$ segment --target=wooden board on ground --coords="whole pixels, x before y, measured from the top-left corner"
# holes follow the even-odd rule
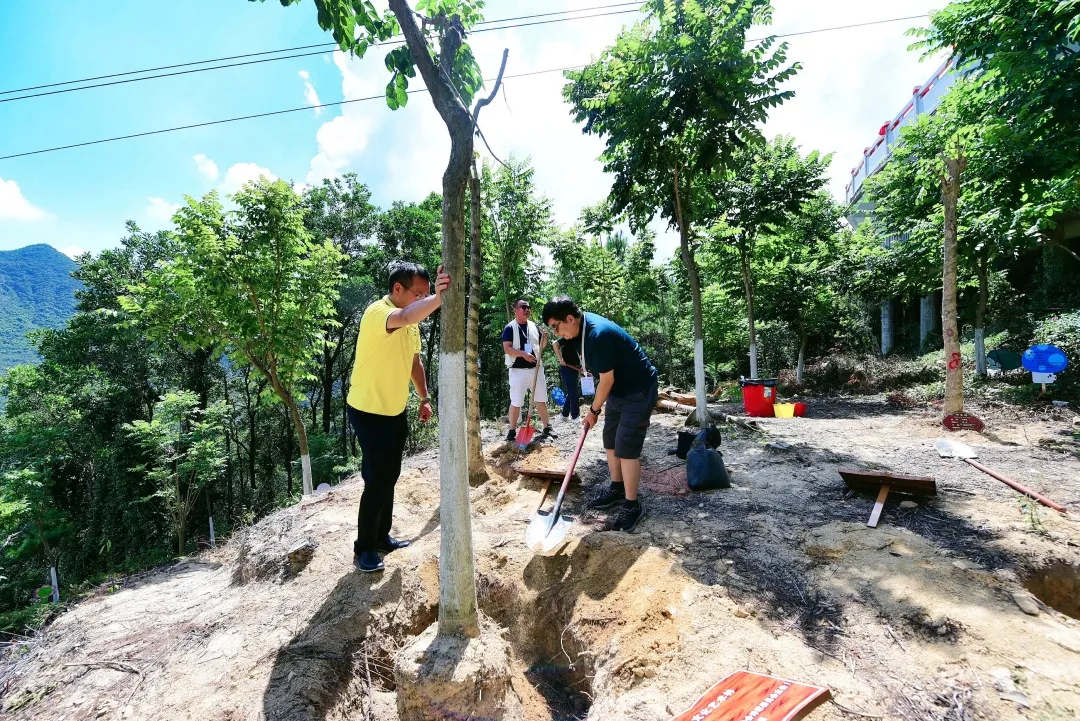
[[[776,721],[795,721],[803,718],[831,697],[830,689],[745,671],[739,671],[730,675],[712,687],[687,710],[675,717],[672,721],[742,721],[749,719]]]
[[[869,471],[847,468],[837,468],[838,472],[848,487],[857,490],[877,492],[881,485],[889,485],[892,490],[925,495],[936,495],[936,480],[932,477],[912,476],[879,471]]]
[[[514,471],[522,475],[548,480],[561,480],[565,477],[566,469],[550,468],[531,468],[519,463],[512,466]],[[571,481],[580,483],[581,479],[576,472],[571,475]]]
[[[877,493],[877,497],[867,525],[876,529],[890,490],[922,495],[936,495],[936,482],[933,477],[911,476],[879,471],[862,471],[857,469],[837,468],[839,473],[849,488]]]

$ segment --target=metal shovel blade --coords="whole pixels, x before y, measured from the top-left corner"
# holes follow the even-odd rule
[[[941,457],[946,458],[950,457],[959,458],[977,458],[978,454],[973,448],[967,445],[956,441],[945,439],[938,439],[935,443],[935,448]]]
[[[547,553],[562,543],[572,523],[570,519],[559,517],[552,523],[551,513],[539,511],[532,520],[526,531],[526,544],[535,552]]]

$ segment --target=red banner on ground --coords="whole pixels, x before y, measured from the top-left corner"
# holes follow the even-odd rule
[[[804,717],[822,703],[830,699],[831,695],[828,689],[755,673],[742,671],[731,674],[708,690],[691,708],[675,717],[672,721],[795,721]]]

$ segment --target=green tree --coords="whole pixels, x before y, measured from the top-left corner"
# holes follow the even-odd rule
[[[772,37],[747,45],[747,32],[753,25],[771,22],[771,6],[767,0],[652,0],[646,4],[647,18],[621,34],[598,61],[566,75],[572,82],[563,89],[576,121],[584,123],[584,133],[604,136],[606,145],[601,160],[615,179],[610,195],[614,212],[628,211],[633,227],[641,227],[658,212],[680,233],[682,255],[692,293],[696,397],[703,416],[706,405],[701,288],[694,252],[698,224],[706,217],[701,206],[701,181],[726,166],[734,150],[760,141],[760,128],[769,110],[793,95],[777,87],[797,71],[798,64],[785,67],[787,44],[777,45]]]
[[[916,45],[929,52],[952,52],[959,68],[965,68],[978,89],[988,94],[980,135],[1020,134],[1027,149],[1022,177],[1051,177],[1074,170],[1080,162],[1080,144],[1076,143],[1076,128],[1080,126],[1080,0],[967,0],[951,2],[931,15],[929,27],[912,31],[923,39]]]
[[[756,286],[763,318],[788,325],[798,339],[796,383],[802,385],[805,360],[810,334],[822,326],[836,307],[838,300],[829,276],[832,260],[839,250],[841,210],[828,193],[820,191],[811,198],[785,223],[761,238],[757,251]]]
[[[535,171],[528,159],[520,160],[510,157],[504,165],[481,178],[484,206],[489,253],[484,259],[484,266],[497,268],[507,323],[513,318],[512,303],[528,289],[536,287],[538,279],[534,269],[538,266],[535,247],[546,245],[554,230],[550,200],[538,192],[535,182]]]
[[[832,158],[813,151],[803,158],[792,137],[778,136],[768,143],[742,148],[735,152],[730,167],[705,179],[708,202],[714,204],[709,215],[717,222],[710,231],[710,242],[729,246],[736,256],[739,277],[745,296],[749,335],[750,373],[752,378],[758,378],[755,315],[755,261],[758,238],[763,234],[779,232],[798,215],[801,209],[825,184],[827,170]]]
[[[477,636],[479,631],[470,523],[465,395],[465,233],[464,212],[467,180],[473,160],[473,132],[477,124],[468,106],[483,83],[479,67],[465,39],[468,30],[481,19],[482,0],[419,0],[416,15],[406,0],[389,0],[389,13],[379,13],[370,1],[342,2],[315,0],[320,27],[331,32],[342,50],[362,57],[371,45],[387,41],[399,28],[406,42],[387,53],[385,62],[392,75],[386,89],[387,104],[392,110],[406,104],[409,79],[419,70],[432,102],[447,128],[451,142],[450,158],[443,177],[442,208],[442,265],[453,279],[440,311],[439,405],[441,502],[440,507],[442,523],[440,577],[439,633]],[[281,0],[285,6],[300,0]]]
[[[152,420],[138,420],[124,427],[147,456],[147,462],[131,470],[143,471],[157,489],[152,497],[160,502],[177,538],[179,556],[185,554],[188,519],[202,490],[223,472],[226,461],[224,443],[224,422],[225,406],[223,402],[213,404],[205,410],[200,410],[198,396],[188,391],[167,394],[157,403]]]
[[[288,411],[298,438],[305,495],[313,492],[307,432],[299,410],[298,383],[309,376],[317,353],[323,348],[325,329],[333,324],[343,256],[329,241],[315,242],[304,226],[302,201],[285,182],[263,180],[243,187],[233,198],[239,210],[225,214],[213,191],[200,201],[192,199],[176,213],[178,255],[151,272],[122,300],[126,309],[141,316],[158,337],[171,337],[181,330],[181,342],[192,348],[222,348],[238,363],[249,363],[263,376]]]
[[[379,209],[370,201],[371,192],[353,173],[327,180],[304,191],[305,225],[317,243],[330,242],[345,258],[342,287],[335,305],[334,323],[325,329],[320,371],[322,410],[322,432],[329,435],[333,410],[333,384],[342,373],[337,367],[343,352],[348,356],[347,341],[354,336],[363,310],[374,297],[372,291],[373,282],[370,239],[374,236],[379,222]]]

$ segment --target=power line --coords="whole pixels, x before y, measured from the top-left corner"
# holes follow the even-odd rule
[[[265,59],[255,62],[267,62],[321,54],[338,47],[337,43],[329,42],[241,54],[211,59],[181,63],[116,73],[0,91],[0,96],[109,79],[208,64],[317,48],[321,51]],[[617,14],[635,12],[641,8],[640,0],[636,2],[627,2],[583,8],[481,21],[472,32],[482,32],[504,28],[490,28],[486,26],[510,22],[597,11],[620,7],[633,6],[631,10],[584,17],[569,17],[534,23],[526,23],[509,27],[521,27]],[[0,103],[21,99],[104,86],[119,83],[103,83],[96,85],[24,96],[18,98],[0,99]],[[253,63],[233,63],[217,67],[201,68],[185,72],[200,72]],[[143,80],[186,73],[168,73],[161,75],[134,79]],[[390,44],[393,40],[375,45]]]
[[[4,91],[0,91],[0,95],[4,95],[113,78],[218,62],[313,48],[322,48],[315,51],[230,63],[143,76],[28,94],[7,98],[0,98],[0,104],[22,100],[111,86],[217,70],[320,55],[337,47],[337,43],[325,43],[284,49],[258,52],[201,61],[196,61],[148,69],[113,74]],[[626,14],[639,12],[640,2],[633,2],[514,17],[481,22],[471,33],[486,32]],[[922,18],[926,15],[916,15],[828,28],[775,35],[775,39],[835,30],[842,30]],[[490,27],[494,25],[513,21],[601,10],[633,4],[634,8],[572,17],[566,17]],[[401,44],[404,40],[392,40],[372,46],[379,47]],[[750,40],[746,42],[759,42],[763,37]]]
[[[286,109],[217,120],[125,135],[8,155],[0,156],[0,160],[7,160],[22,157],[137,138],[240,121],[267,117],[309,110],[326,108],[373,100],[385,100],[385,94],[378,95]],[[506,76],[503,79],[512,79],[565,71],[585,67],[578,65]],[[410,95],[427,92],[427,87],[405,91]]]
[[[792,37],[817,33],[857,28],[918,19],[927,18],[928,12],[923,14],[861,23],[817,29],[780,34],[747,40],[747,42],[758,42],[768,37],[781,38]]]
[[[0,156],[0,161],[82,147],[179,131],[292,113],[338,106],[386,98],[384,94],[374,96],[291,108],[211,121],[131,134]],[[771,36],[778,38],[820,33],[922,18],[925,14],[907,17],[882,20],[858,24],[815,29]],[[585,65],[576,65],[559,68],[529,72],[505,76],[507,80],[578,69]],[[409,95],[428,91],[425,87],[406,91]],[[746,42],[757,42],[765,38],[757,38]]]

